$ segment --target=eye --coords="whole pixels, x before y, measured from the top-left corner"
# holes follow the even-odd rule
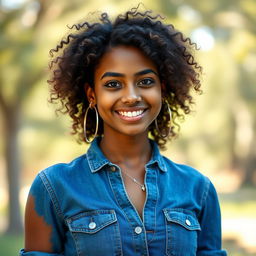
[[[109,81],[105,83],[104,86],[108,88],[114,88],[112,89],[121,88],[121,83],[117,81]]]
[[[152,78],[145,78],[141,80],[138,82],[138,85],[142,86],[147,87],[151,85],[155,82]]]

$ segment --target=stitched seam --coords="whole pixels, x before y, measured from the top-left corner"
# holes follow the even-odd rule
[[[193,211],[191,210],[186,209],[182,208],[165,208],[162,210],[168,214],[169,211],[173,212],[177,212],[187,214],[192,216],[196,218],[197,217]]]
[[[169,212],[178,212],[183,213],[192,217],[197,218],[192,211],[186,209],[178,208],[165,209],[167,208],[163,209],[163,210],[165,214],[165,220],[166,218],[167,222],[170,222],[178,224],[182,226],[188,230],[200,230],[200,226],[199,224],[195,224],[191,226],[186,226],[181,219],[174,217],[169,217]]]
[[[55,210],[58,216],[62,218],[63,222],[64,220],[64,216],[60,208],[58,200],[56,195],[46,175],[43,171],[39,173],[39,177],[40,177],[48,193],[53,204]]]
[[[78,256],[82,255],[81,254],[81,252],[78,245],[78,241],[76,237],[78,235],[76,233],[70,232],[72,237],[73,237],[73,238],[75,245]]]
[[[91,157],[91,154],[89,150],[87,154],[86,153],[86,158],[90,169],[92,173],[96,172],[105,166],[105,165],[110,163],[109,161],[104,159],[105,160],[100,160],[100,162],[95,164],[95,160],[94,162],[93,157]]]
[[[120,228],[118,220],[117,222],[117,217],[116,220],[117,226],[119,237],[120,251],[121,252],[120,256],[123,256],[122,242],[121,239]]]
[[[87,231],[90,229],[86,228],[72,228],[71,226],[71,231],[74,232],[81,232],[89,234],[94,234],[98,232],[104,228],[116,222],[116,220],[113,220],[106,222],[102,225],[100,225],[100,227],[92,231]]]
[[[109,172],[107,172],[109,182],[112,192],[117,203],[120,207],[120,209],[123,213],[123,214],[127,220],[130,225],[130,227],[132,227],[133,227],[133,226],[122,207],[121,207],[119,202],[117,198],[111,182]],[[131,228],[129,229],[133,232],[131,232],[131,233],[133,241],[133,248],[136,253],[135,239],[133,230],[131,230]]]
[[[205,188],[204,192],[202,196],[201,203],[200,201],[201,208],[199,214],[200,217],[203,207],[203,206],[205,202],[207,197],[208,197],[210,184],[210,180],[206,177],[205,176],[205,181],[206,185],[205,183]]]
[[[158,173],[159,172],[155,171],[156,179],[156,189],[157,193],[156,202],[156,206],[154,212],[155,210],[154,217],[155,215],[154,228],[154,236],[153,234],[152,239],[147,243],[149,244],[153,241],[155,240],[156,234],[157,233],[156,230],[156,210],[158,202],[159,194],[159,190],[157,185]]]
[[[103,210],[98,210],[86,211],[72,216],[68,218],[68,220],[73,221],[81,218],[84,217],[98,216],[103,214],[107,215],[111,215],[111,218],[109,218],[109,221],[116,220],[116,218],[115,211],[113,210],[109,210],[101,209]]]
[[[169,222],[178,224],[186,229],[191,231],[198,230],[199,230],[199,226],[197,225],[196,225],[192,227],[185,226],[184,224],[180,222],[180,220],[173,219],[170,221]]]
[[[86,154],[86,158],[91,172],[92,172],[93,168],[92,168],[90,159],[89,154]]]
[[[169,252],[170,251],[168,246],[169,244],[168,228],[167,224],[168,226],[167,220],[165,216],[165,213],[164,216],[165,225],[166,237],[166,255],[170,256],[168,255],[170,255]]]

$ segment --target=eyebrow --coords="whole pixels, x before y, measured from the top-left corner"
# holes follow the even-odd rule
[[[136,73],[135,72],[135,76],[143,75],[151,73],[153,73],[158,76],[158,75],[154,70],[150,69],[147,69],[140,71]]]
[[[105,72],[101,78],[101,80],[105,77],[124,77],[125,75],[121,73],[113,72],[106,72],[106,74]],[[140,71],[136,73],[135,72],[135,76],[138,76],[147,74],[152,73],[158,76],[158,75],[154,70],[150,69],[147,69]]]

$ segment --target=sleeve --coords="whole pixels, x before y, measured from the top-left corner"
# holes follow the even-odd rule
[[[216,191],[212,183],[207,179],[208,181],[207,189],[203,198],[202,209],[199,217],[199,221],[201,226],[201,230],[198,235],[198,247],[197,256],[225,256],[227,255],[226,251],[221,249],[221,216],[219,203]]]
[[[52,227],[51,238],[52,248],[55,253],[48,253],[36,251],[25,252],[23,248],[18,255],[27,256],[59,256],[64,254],[58,253],[63,251],[63,243],[64,239],[65,229],[63,218],[56,195],[50,183],[45,174],[42,172],[37,175],[37,176],[33,182],[29,192],[29,196],[32,196],[34,200],[35,208],[36,213],[44,219],[46,223]]]
[[[35,251],[25,252],[23,248],[22,250],[20,250],[19,256],[63,256],[63,254],[54,253],[50,253]]]

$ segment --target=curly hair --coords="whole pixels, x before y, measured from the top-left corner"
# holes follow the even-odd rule
[[[85,112],[89,104],[84,89],[85,84],[89,84],[93,89],[94,85],[94,71],[105,52],[111,47],[122,45],[134,46],[141,50],[144,54],[156,64],[161,82],[165,85],[162,89],[164,100],[168,102],[172,111],[172,121],[170,120],[168,109],[163,105],[157,118],[158,128],[157,130],[153,122],[149,128],[149,134],[163,150],[168,139],[176,136],[180,128],[176,118],[184,118],[184,114],[190,113],[193,100],[191,89],[197,92],[201,93],[201,84],[199,79],[202,69],[195,60],[192,54],[193,50],[197,49],[196,45],[191,42],[190,38],[184,37],[182,33],[176,30],[173,25],[167,25],[163,23],[163,18],[159,15],[152,15],[152,11],[139,12],[137,8],[133,8],[124,14],[120,14],[112,22],[107,13],[102,13],[99,17],[97,22],[91,23],[85,22],[71,26],[69,29],[74,30],[53,49],[50,50],[51,60],[49,66],[52,75],[48,82],[50,85],[50,103],[61,102],[60,107],[55,111],[63,113],[68,113],[72,120],[72,133],[78,135],[78,141],[84,141],[83,124]],[[89,122],[86,125],[87,137],[92,137],[95,130],[95,113],[89,110],[88,117]],[[100,118],[98,133],[99,136],[103,135],[103,122]],[[170,131],[169,135],[164,138],[161,131],[166,131]]]

